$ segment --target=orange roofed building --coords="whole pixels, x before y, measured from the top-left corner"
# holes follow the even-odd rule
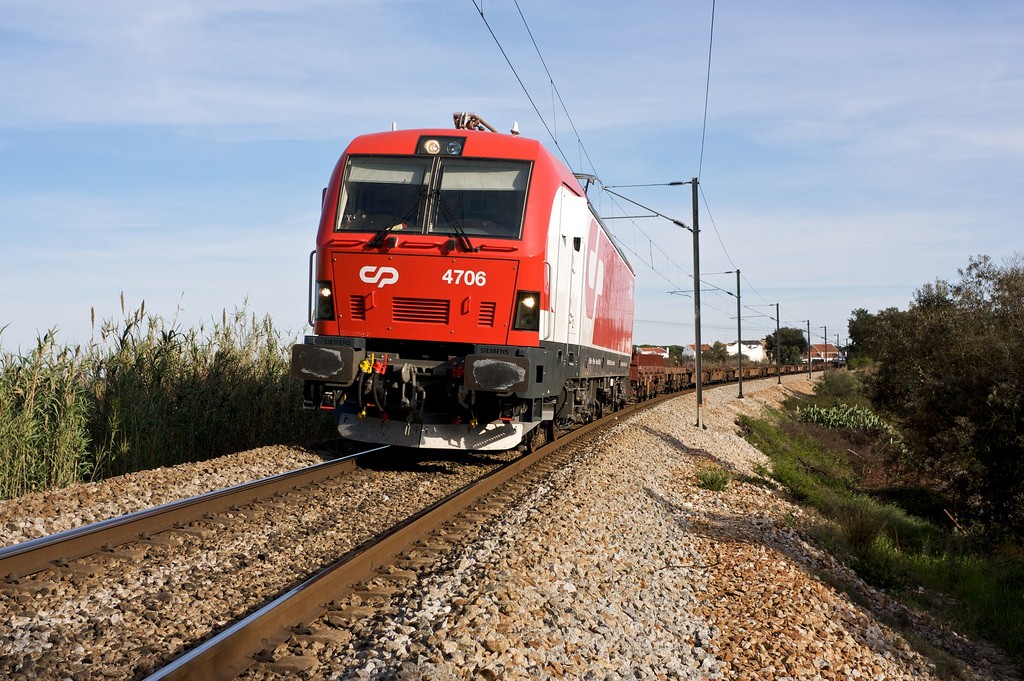
[[[845,361],[845,358],[836,346],[830,343],[823,344],[811,344],[810,355],[813,362],[820,362],[837,363]],[[806,362],[807,357],[804,355],[803,360]]]

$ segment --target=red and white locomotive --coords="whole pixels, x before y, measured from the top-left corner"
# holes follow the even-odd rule
[[[634,271],[590,205],[578,178],[537,141],[496,132],[473,114],[456,114],[455,130],[426,129],[369,134],[355,138],[338,161],[324,194],[316,250],[311,255],[310,321],[315,331],[292,349],[292,376],[302,380],[306,407],[333,410],[342,435],[354,440],[422,447],[486,450],[532,444],[534,436],[585,422],[626,402],[633,322]]]

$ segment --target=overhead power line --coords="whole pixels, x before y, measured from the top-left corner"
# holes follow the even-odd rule
[[[708,53],[707,70],[703,119],[700,152],[697,177],[701,179],[701,174],[704,152],[709,97],[712,53],[714,29],[715,1],[712,0],[712,9]]]
[[[597,175],[596,167],[588,152],[522,9],[518,0],[513,1],[547,77],[552,95],[552,117],[550,121],[544,116],[484,13],[482,0],[471,0],[473,5],[564,162],[572,167],[558,138],[556,101],[564,114],[575,136],[578,147],[592,171]],[[666,271],[655,263],[655,251],[679,273],[692,280],[693,276],[677,263],[637,224],[636,219],[647,217],[664,217],[677,225],[690,229],[684,224],[606,188],[606,192],[651,212],[651,215],[630,216],[614,197],[610,200],[623,214],[617,219],[629,219],[634,227],[634,243],[638,231],[647,242],[647,249],[640,249],[635,242],[632,248],[621,238],[615,237],[619,245],[647,266],[674,289],[681,289],[681,282],[673,280]],[[716,3],[712,0],[705,86],[705,93],[697,177],[701,177],[706,146],[710,97],[710,83],[713,52]],[[703,182],[698,182],[698,189],[707,217],[711,224],[723,253],[733,269],[739,269],[730,255],[711,212],[703,187]],[[770,302],[750,283],[746,275],[741,275],[747,290],[766,303]],[[702,279],[700,283],[702,289],[732,295],[729,291]],[[724,314],[728,313],[712,304],[706,305]]]
[[[471,0],[474,6],[523,91],[566,165],[573,166],[567,157],[558,139],[557,131],[552,129],[552,125],[556,125],[556,120],[553,115],[551,126],[540,110],[525,83],[518,73],[510,58],[487,19],[482,8],[482,1],[479,5],[477,0]],[[515,0],[515,5],[546,74],[554,97],[556,97],[576,137],[577,144],[590,165],[590,169],[596,173],[596,169],[578,132],[566,105],[559,91],[538,44],[535,39],[524,14],[517,0]]]
[[[591,170],[597,171],[585,147],[562,97],[548,68],[543,56],[517,0],[515,0],[515,4],[528,34],[535,49],[547,76],[553,93],[557,98],[576,137],[577,143],[589,163]],[[558,123],[553,115],[553,124]]]
[[[498,48],[528,99],[535,112],[558,149],[564,161],[569,165],[569,162],[560,146],[558,144],[557,139],[549,127],[547,122],[534,101],[528,89],[516,70],[512,62],[484,14],[482,7],[477,4],[477,0],[471,0]]]

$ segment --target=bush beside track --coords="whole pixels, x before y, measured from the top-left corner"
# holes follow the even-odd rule
[[[910,474],[905,467],[905,446],[890,425],[870,411],[860,382],[853,372],[826,372],[810,400],[792,398],[781,411],[759,419],[743,416],[738,419],[747,439],[771,459],[771,470],[763,472],[784,485],[797,500],[820,513],[807,529],[823,548],[856,571],[866,582],[886,589],[906,603],[930,611],[936,618],[1002,646],[1024,672],[1024,601],[1020,585],[1024,582],[1024,560],[1016,543],[992,544],[985,532],[973,533],[956,521],[948,509],[954,508],[932,481]],[[856,585],[835,584],[857,600]]]
[[[98,337],[88,347],[59,345],[54,330],[37,339],[36,347],[23,355],[0,350],[0,497],[7,498],[140,470],[202,460],[271,443],[312,441],[337,434],[329,420],[318,412],[302,412],[301,386],[288,378],[291,339],[275,329],[269,317],[260,319],[243,308],[207,325],[185,330],[160,317],[145,314],[144,305],[134,312],[123,313],[123,320],[103,322]]]

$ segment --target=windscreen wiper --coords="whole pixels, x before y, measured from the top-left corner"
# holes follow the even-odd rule
[[[472,245],[466,233],[454,215],[451,209],[438,189],[434,194],[440,209],[443,215],[448,222],[454,229],[465,251],[470,252],[476,252],[478,249]]]
[[[396,223],[378,230],[372,239],[366,243],[368,248],[379,248],[383,246],[386,235],[393,230],[400,227],[404,228],[405,223],[401,222]]]
[[[410,208],[403,213],[403,217],[396,222],[386,227],[379,229],[371,239],[367,243],[367,248],[379,248],[383,246],[386,235],[393,230],[400,229],[405,229],[409,224],[408,218],[415,217],[422,198],[427,194],[422,188],[418,193],[417,199]]]

